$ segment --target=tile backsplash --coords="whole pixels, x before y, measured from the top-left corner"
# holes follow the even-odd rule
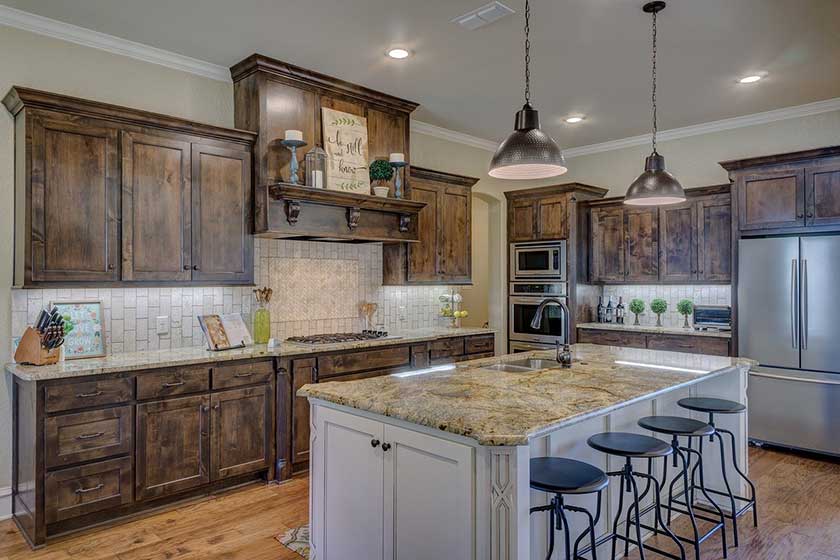
[[[645,301],[645,312],[639,316],[641,325],[656,325],[656,315],[650,311],[650,302],[655,298],[664,298],[668,304],[668,309],[662,317],[662,326],[673,327],[679,327],[683,325],[684,319],[676,310],[677,303],[683,299],[688,299],[697,305],[731,305],[731,289],[729,285],[605,285],[603,288],[604,306],[611,296],[615,306],[618,302],[619,297],[623,298],[625,306],[629,305],[630,300],[637,298]],[[634,317],[628,310],[625,322],[632,324]]]
[[[365,301],[376,302],[379,307],[374,320],[390,331],[437,326],[445,324],[438,316],[439,296],[451,290],[443,286],[413,287],[382,286],[382,244],[349,244],[257,239],[255,245],[255,281],[258,286],[270,286],[274,292],[270,306],[273,337],[281,339],[291,336],[344,331],[359,331],[365,327],[359,308]],[[12,334],[17,337],[34,321],[40,309],[52,301],[102,300],[107,353],[115,353],[205,345],[203,335],[196,319],[199,314],[241,313],[248,324],[255,305],[251,287],[171,287],[167,288],[48,289],[12,290]],[[169,316],[169,335],[156,334],[156,318],[160,316]]]

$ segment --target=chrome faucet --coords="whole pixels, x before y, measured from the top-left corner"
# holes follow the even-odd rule
[[[564,318],[567,322],[570,314],[567,304],[562,300],[553,297],[546,298],[539,304],[530,324],[531,328],[536,330],[540,328],[542,321],[542,315],[544,310],[547,305],[554,303],[558,304],[561,308],[564,314]],[[572,359],[569,344],[564,344],[557,340],[556,343],[556,361],[560,363],[563,367],[571,367]]]

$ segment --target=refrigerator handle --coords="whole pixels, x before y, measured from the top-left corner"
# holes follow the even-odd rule
[[[798,272],[797,259],[792,259],[791,265],[790,292],[790,312],[791,334],[791,344],[794,349],[798,349],[798,336],[797,329],[798,307],[798,300],[797,296],[798,292]]]
[[[801,330],[802,348],[803,350],[807,349],[808,339],[808,277],[807,260],[802,258],[801,263],[801,302],[800,307],[802,316],[801,319]]]

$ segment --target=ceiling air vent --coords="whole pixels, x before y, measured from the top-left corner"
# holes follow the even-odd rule
[[[474,30],[492,23],[504,17],[514,13],[514,10],[498,1],[494,1],[453,19],[451,21],[468,30]]]

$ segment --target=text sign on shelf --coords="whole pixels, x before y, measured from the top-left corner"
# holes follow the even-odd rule
[[[368,135],[366,118],[327,108],[322,108],[323,135],[327,160],[327,188],[346,192],[370,194],[370,181],[368,169]]]

